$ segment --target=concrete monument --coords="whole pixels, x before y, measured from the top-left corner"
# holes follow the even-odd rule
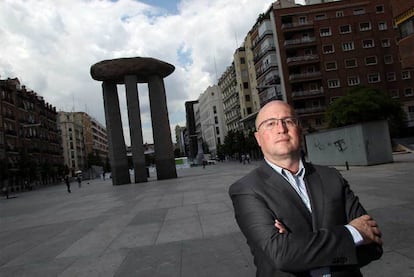
[[[163,79],[174,71],[175,66],[153,58],[143,57],[135,57],[133,58],[123,58],[101,61],[91,66],[90,73],[94,80],[103,81],[102,85],[106,124],[108,134],[109,150],[112,172],[112,179],[113,185],[129,184],[130,178],[122,125],[117,88],[117,84],[124,84],[126,89],[126,95],[131,142],[132,154],[135,176],[135,183],[147,182],[147,175],[145,161],[138,92],[137,83],[148,83],[151,114],[155,154],[155,162],[158,180],[177,178],[167,107],[164,83]]]

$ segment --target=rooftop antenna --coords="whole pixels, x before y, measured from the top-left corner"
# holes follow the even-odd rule
[[[75,112],[75,97],[73,92],[72,95],[72,112]]]
[[[214,64],[215,70],[216,82],[218,85],[218,77],[217,70],[216,59],[214,55]]]
[[[236,45],[236,50],[239,46],[237,37],[237,33],[235,29],[234,28],[234,33]]]

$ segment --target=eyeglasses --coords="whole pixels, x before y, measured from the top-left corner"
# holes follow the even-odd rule
[[[257,130],[257,131],[263,126],[264,129],[267,130],[272,130],[275,126],[279,126],[280,122],[284,127],[290,128],[297,127],[299,122],[298,123],[298,119],[293,117],[288,117],[284,118],[270,118],[263,121],[258,125]]]

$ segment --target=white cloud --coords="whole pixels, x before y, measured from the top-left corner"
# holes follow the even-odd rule
[[[266,11],[273,1],[267,0],[183,0],[178,3],[178,12],[167,14],[164,10],[133,0],[107,1],[91,0],[87,1],[75,0],[56,1],[52,0],[0,0],[0,75],[1,79],[18,77],[22,83],[44,97],[46,101],[61,110],[70,111],[86,111],[105,125],[101,87],[101,83],[91,79],[89,71],[92,64],[102,60],[122,57],[145,56],[153,57],[173,64],[177,69],[165,81],[170,122],[173,129],[176,124],[185,125],[185,111],[184,102],[196,99],[208,86],[213,84],[231,62],[234,51],[242,42],[248,30],[250,30],[259,14]],[[146,86],[139,85],[140,102],[142,110],[144,141],[152,142],[150,125],[149,105]],[[129,141],[128,125],[123,87],[119,86],[120,99],[126,140]]]

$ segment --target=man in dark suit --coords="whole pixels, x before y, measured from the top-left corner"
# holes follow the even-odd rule
[[[301,129],[293,109],[287,104],[281,101],[273,101],[266,104],[259,112],[256,119],[256,139],[264,155],[264,160],[260,166],[232,185],[228,191],[233,202],[236,220],[250,247],[257,270],[256,276],[342,276],[347,277],[362,276],[359,268],[382,256],[382,246],[381,233],[375,221],[366,212],[344,178],[335,169],[323,166],[312,165],[300,159]]]

